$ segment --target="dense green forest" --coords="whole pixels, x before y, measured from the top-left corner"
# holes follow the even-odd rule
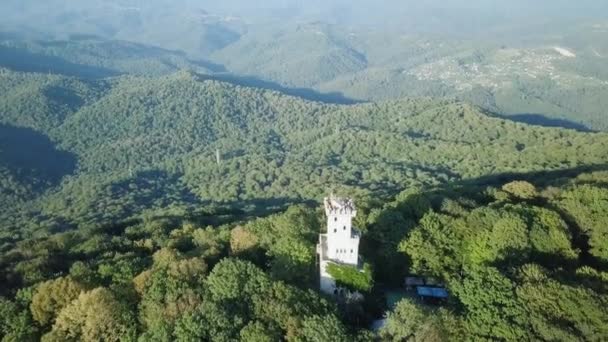
[[[180,215],[207,206],[222,210],[239,209],[244,214],[257,208],[263,210],[281,205],[316,200],[332,188],[372,194],[381,198],[407,188],[438,184],[492,174],[560,169],[606,163],[608,135],[529,126],[500,119],[469,105],[451,101],[416,99],[361,105],[331,105],[306,101],[275,92],[223,83],[189,72],[183,72],[156,78],[127,76],[98,80],[1,70],[3,91],[0,95],[1,123],[9,138],[2,140],[2,171],[10,175],[3,186],[3,216],[6,228],[14,227],[17,234],[29,234],[38,230],[105,224],[146,216]],[[25,152],[49,159],[33,162],[17,157]],[[28,204],[13,208],[17,200],[26,200]]]
[[[147,76],[157,76],[171,73],[183,69],[188,69],[203,73],[209,73],[223,69],[202,60],[196,61],[189,60],[184,53],[124,41],[106,40],[90,37],[80,37],[76,36],[66,40],[47,41],[43,40],[27,40],[13,39],[5,40],[0,43],[0,63],[3,67],[18,71],[60,74],[85,78],[100,78],[128,74]]]
[[[109,1],[92,12],[84,2],[60,17],[68,24],[58,33],[12,34],[0,26],[0,341],[418,341],[504,340],[599,341],[608,339],[608,137],[605,117],[607,76],[603,68],[606,51],[596,29],[574,25],[560,38],[546,38],[553,29],[526,43],[508,38],[495,41],[416,34],[403,35],[320,23],[249,25],[243,19],[195,11],[177,24],[171,19],[187,10],[172,8],[164,15],[137,9],[146,3],[138,0]],[[315,246],[326,221],[319,203],[330,192],[354,198],[359,212],[354,224],[361,232],[361,255],[365,272],[335,265],[330,271],[341,285],[361,293],[336,298],[320,294]],[[449,300],[437,303],[424,301],[402,287],[405,276],[430,277],[447,288]],[[123,13],[104,23],[96,18],[96,10]],[[385,324],[378,332],[369,329],[373,321],[385,317]],[[74,35],[71,24],[90,34]],[[171,32],[151,34],[174,24]],[[52,0],[48,10],[64,0]]]
[[[537,182],[513,181],[498,187],[438,189],[429,193],[405,192],[376,215],[380,236],[390,233],[392,246],[404,255],[404,262],[410,266],[408,272],[433,276],[445,281],[452,296],[448,306],[440,308],[422,306],[411,300],[403,300],[389,316],[389,323],[383,333],[384,337],[395,340],[437,338],[448,340],[559,340],[563,341],[602,340],[608,336],[607,326],[608,314],[605,304],[608,299],[606,290],[607,280],[606,227],[608,197],[606,171],[580,174],[574,178],[566,178],[559,172],[528,176]]]
[[[390,284],[400,284],[406,274],[432,276],[445,283],[451,295],[448,302],[438,306],[422,302],[412,295],[405,295],[388,314],[387,324],[380,331],[379,339],[389,341],[420,340],[603,340],[607,337],[608,263],[606,220],[608,216],[608,175],[604,168],[514,174],[497,179],[480,179],[406,190],[385,204],[372,197],[357,197],[360,210],[357,223],[363,233],[362,255],[369,261],[376,286],[365,292],[365,297],[337,302],[316,293],[315,242],[324,218],[318,206],[292,206],[283,212],[263,218],[206,226],[194,221],[154,218],[128,224],[46,234],[1,245],[0,334],[4,341],[42,340],[47,341],[151,340],[276,341],[373,341],[375,335],[366,328],[375,315],[389,309],[384,302],[382,288]]]

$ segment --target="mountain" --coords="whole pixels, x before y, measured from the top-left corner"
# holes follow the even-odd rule
[[[603,40],[596,37],[603,24],[600,20],[594,25],[580,23],[566,30],[548,25],[547,32],[521,41],[515,31],[506,31],[496,38],[450,38],[429,34],[403,34],[378,30],[335,26],[317,23],[296,25],[264,30],[251,30],[235,43],[213,54],[211,59],[238,74],[248,74],[286,86],[312,88],[320,92],[341,94],[345,97],[360,101],[380,101],[416,96],[447,97],[470,102],[487,110],[509,116],[516,120],[533,124],[595,130],[607,130],[604,110],[608,79],[600,66],[603,60]],[[573,37],[587,37],[578,40]]]
[[[62,168],[59,182],[46,182],[43,195],[33,194],[27,203],[35,207],[27,224],[34,230],[46,225],[59,227],[120,221],[160,210],[180,210],[214,204],[242,207],[246,203],[264,208],[269,200],[278,198],[277,204],[319,199],[329,188],[343,188],[386,196],[406,188],[437,184],[492,174],[568,168],[606,162],[607,135],[529,126],[500,119],[467,104],[429,99],[410,99],[373,104],[335,105],[307,101],[272,91],[234,85],[189,72],[182,72],[157,78],[124,76],[101,80],[85,80],[56,75],[24,73],[2,70],[0,82],[4,87],[0,101],[3,105],[0,123],[12,130],[26,129],[47,138],[48,148],[66,154],[75,161],[76,169]],[[3,211],[5,222],[23,223],[15,211]],[[216,150],[220,153],[220,164],[216,163]],[[7,148],[24,148],[17,144]]]
[[[335,28],[319,23],[311,24],[302,24],[284,31],[271,30],[255,31],[250,31],[233,44],[213,54],[212,58],[216,61],[223,64],[232,72],[243,75],[252,75],[280,83],[287,86],[309,88],[321,83],[334,79],[340,75],[353,73],[366,68],[367,64],[366,56],[349,44],[348,37],[342,32],[334,32]]]
[[[46,17],[39,26],[51,25],[53,29],[46,33],[23,29],[19,35],[8,25],[1,44],[0,65],[20,71],[51,72],[80,77],[107,77],[125,73],[157,76],[183,69],[241,80],[247,85],[271,85],[275,89],[292,89],[294,94],[315,93],[330,94],[325,99],[339,99],[341,103],[394,100],[406,97],[430,96],[455,99],[468,102],[517,121],[538,125],[601,131],[608,131],[604,113],[608,76],[605,71],[606,47],[603,37],[606,23],[601,20],[575,20],[568,26],[557,20],[523,23],[519,26],[495,28],[483,34],[453,36],[429,32],[409,31],[402,28],[381,29],[364,25],[352,26],[300,19],[288,22],[272,20],[252,21],[237,16],[207,11],[192,2],[184,7],[171,6],[162,16],[144,4],[108,3],[91,8],[74,8],[71,14],[57,14],[60,22],[74,25],[52,25]],[[95,23],[104,23],[104,27],[85,28]],[[117,19],[123,15],[128,25]]]
[[[132,42],[186,52],[190,57],[200,58],[237,40],[246,30],[246,23],[238,17],[208,13],[197,1],[184,1],[179,4],[165,0],[145,1],[125,1],[117,0],[80,2],[76,4],[66,0],[51,0],[41,4],[37,3],[33,6],[27,2],[7,1],[0,5],[0,10],[6,13],[15,13],[5,20],[0,28],[5,27],[7,31],[17,31],[30,37],[46,40],[63,40],[73,35],[88,36],[112,40],[127,40]]]
[[[203,60],[191,60],[182,52],[178,52],[125,41],[108,40],[87,36],[73,36],[66,40],[54,40],[50,41],[40,40],[8,39],[0,42],[0,66],[18,71],[33,72],[45,72],[85,78],[101,78],[126,74],[145,76],[158,76],[173,73],[179,70],[187,69],[202,73],[211,73],[217,71],[223,71],[223,68]]]

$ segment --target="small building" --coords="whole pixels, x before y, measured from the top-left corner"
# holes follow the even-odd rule
[[[405,291],[415,291],[417,296],[421,299],[425,301],[434,302],[441,302],[447,300],[449,296],[444,284],[436,278],[428,277],[423,277],[412,275],[405,277],[404,282]]]
[[[356,215],[356,209],[352,199],[335,197],[332,195],[324,200],[324,206],[327,219],[327,234],[320,234],[317,252],[319,257],[320,277],[320,288],[324,293],[331,294],[335,294],[337,290],[335,281],[326,269],[329,264],[333,263],[358,267],[359,265],[359,249],[360,235],[358,231],[352,227],[352,220]]]
[[[420,286],[416,288],[416,292],[419,297],[424,303],[431,304],[441,304],[445,303],[448,299],[449,295],[446,289],[441,287]]]
[[[425,297],[441,299],[447,299],[448,297],[448,293],[446,289],[442,288],[433,287],[419,286],[416,290],[417,294],[421,297]]]

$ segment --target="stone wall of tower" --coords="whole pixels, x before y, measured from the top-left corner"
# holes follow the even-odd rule
[[[351,199],[334,198],[333,196],[324,200],[327,223],[327,258],[343,264],[354,265],[358,265],[358,258],[359,236],[352,226],[352,220],[356,215],[356,210]]]
[[[346,265],[358,266],[359,262],[359,245],[360,237],[358,232],[352,226],[352,220],[356,215],[356,210],[353,201],[349,199],[337,198],[332,196],[324,200],[325,209],[327,220],[327,233],[319,235],[319,242],[317,246],[317,253],[319,257],[320,277],[320,287],[322,291],[328,294],[333,294],[336,290],[336,285],[335,281],[327,271],[328,264],[335,263]]]
[[[333,294],[336,287],[336,283],[332,276],[327,272],[327,268],[330,262],[326,260],[321,260],[320,265],[320,290],[328,294]]]
[[[327,245],[328,258],[346,264],[357,265],[358,261],[358,255],[359,237],[357,234],[353,234],[352,219],[355,216],[356,212],[353,211],[349,212],[334,212],[329,214],[327,218]]]

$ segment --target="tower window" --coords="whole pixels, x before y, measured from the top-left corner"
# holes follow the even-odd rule
[[[343,226],[343,230],[346,230],[346,226]]]
[[[336,217],[334,217],[334,221],[337,222],[338,218]]]
[[[350,252],[351,252],[351,254],[354,252],[352,248]]]
[[[337,229],[334,229],[334,233],[337,233]]]

